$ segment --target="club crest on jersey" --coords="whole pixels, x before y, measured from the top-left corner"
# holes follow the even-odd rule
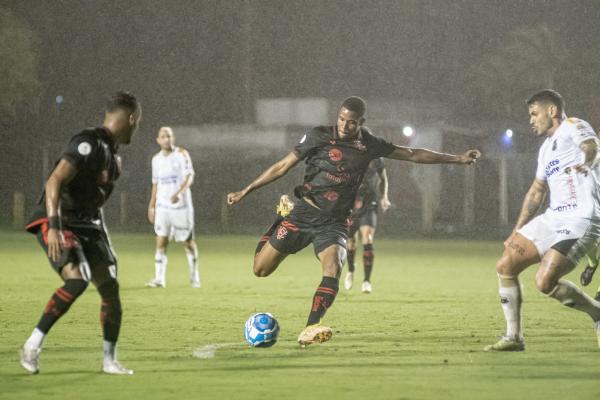
[[[281,240],[285,238],[287,236],[288,232],[288,230],[283,226],[279,226],[278,231],[277,229],[277,234],[276,236],[277,240]]]
[[[334,148],[328,151],[330,152],[328,153],[329,157],[332,161],[337,162],[342,160],[343,155],[342,151],[336,148]]]

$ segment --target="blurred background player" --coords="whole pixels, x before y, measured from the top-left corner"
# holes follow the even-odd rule
[[[194,172],[192,162],[189,154],[185,149],[175,146],[175,139],[172,129],[168,127],[161,127],[156,140],[161,150],[152,158],[152,185],[151,196],[148,209],[148,221],[153,224],[156,235],[155,270],[155,277],[146,286],[156,288],[166,288],[167,250],[170,237],[179,242],[184,242],[185,251],[189,269],[189,277],[192,288],[200,288],[200,281],[197,258],[198,252],[194,234],[194,213],[190,188],[194,179]]]
[[[496,266],[499,282],[499,295],[507,326],[506,331],[499,341],[485,347],[484,351],[521,351],[525,349],[521,317],[522,293],[518,275],[531,265],[541,262],[534,281],[538,290],[568,307],[586,313],[593,320],[600,347],[600,302],[594,300],[573,283],[562,278],[576,267],[580,259],[597,248],[600,240],[600,217],[598,213],[600,189],[597,183],[598,175],[598,138],[589,124],[583,120],[565,117],[563,98],[554,90],[544,90],[535,94],[527,101],[530,126],[536,135],[545,139],[539,151],[536,176],[523,202],[522,208],[512,233],[504,243],[504,251]],[[549,205],[544,213],[536,216],[547,195],[551,195]]]
[[[345,289],[349,290],[352,288],[355,265],[356,242],[359,235],[363,248],[363,257],[364,277],[361,289],[363,293],[371,293],[372,287],[370,280],[374,263],[375,253],[373,244],[377,221],[378,205],[384,213],[391,205],[388,196],[388,180],[383,158],[377,158],[370,163],[356,197],[350,218],[351,222],[348,237],[348,253],[347,257],[348,269],[344,281]]]
[[[600,248],[597,248],[590,251],[587,255],[587,264],[586,268],[582,272],[580,277],[580,281],[583,286],[586,286],[590,284],[593,278],[595,272],[600,262],[599,252]],[[600,301],[600,285],[596,291],[595,300]]]
[[[96,287],[101,297],[101,319],[104,343],[103,372],[111,374],[133,374],[132,370],[126,369],[116,359],[116,345],[121,325],[122,313],[117,276],[117,263],[103,219],[101,207],[109,197],[121,172],[121,160],[116,153],[119,145],[129,144],[141,118],[141,107],[133,95],[125,92],[119,92],[111,97],[107,105],[103,125],[97,128],[89,128],[72,137],[67,147],[56,164],[47,181],[38,208],[32,216],[26,228],[31,233],[36,234],[40,244],[47,254],[51,265],[65,283],[57,289],[48,302],[36,327],[21,350],[21,364],[28,372],[39,373],[39,357],[45,336],[60,317],[65,314],[76,300],[86,289],[90,280]]]
[[[289,214],[285,218],[279,217],[260,240],[255,252],[253,271],[257,277],[269,276],[289,254],[294,254],[313,243],[315,253],[320,261],[322,269],[322,279],[314,295],[306,326],[297,338],[301,346],[328,341],[332,335],[331,328],[321,325],[321,321],[329,307],[333,304],[338,292],[341,269],[345,261],[348,232],[347,220],[355,201],[358,189],[371,161],[380,157],[430,164],[445,163],[472,164],[480,155],[479,150],[470,150],[461,155],[439,153],[428,150],[397,146],[373,135],[365,126],[366,103],[360,97],[350,97],[343,102],[338,113],[336,126],[318,126],[308,131],[290,153],[267,169],[258,177],[241,191],[229,193],[226,198],[229,205],[236,204],[250,193],[282,177],[303,159],[306,165],[303,183],[294,189],[297,201]]]

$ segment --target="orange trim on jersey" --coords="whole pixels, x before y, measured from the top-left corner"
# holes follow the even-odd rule
[[[318,287],[317,290],[317,292],[329,293],[330,294],[336,295],[337,293],[338,292],[330,288],[324,287]]]
[[[26,230],[28,230],[31,228],[48,222],[48,218],[46,217],[42,217],[44,218],[41,218],[32,222],[25,227]]]

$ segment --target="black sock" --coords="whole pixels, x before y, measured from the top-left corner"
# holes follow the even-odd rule
[[[339,288],[339,281],[337,278],[329,277],[323,277],[320,285],[317,289],[313,298],[313,301],[310,313],[308,319],[307,326],[319,323],[325,314],[328,308],[333,304]]]
[[[100,319],[103,330],[103,336],[104,340],[112,342],[117,342],[120,330],[122,315],[122,311],[119,293],[119,286],[116,280],[111,279],[98,287],[98,291],[101,296],[101,304]]]
[[[275,221],[263,235],[259,241],[255,250],[255,256],[260,252],[271,236],[275,231],[279,225],[284,219],[285,218],[279,215],[278,215]]]
[[[69,309],[73,302],[86,290],[88,283],[81,279],[67,279],[62,287],[57,289],[48,302],[38,323],[37,328],[44,333],[48,333],[56,321],[69,310]]]
[[[355,253],[356,249],[352,250],[349,249],[347,252],[347,256],[348,270],[350,272],[354,272],[355,270],[355,263],[354,259],[355,257]]]
[[[364,278],[365,281],[370,281],[372,271],[374,262],[374,249],[372,244],[365,244],[363,248],[363,252]]]

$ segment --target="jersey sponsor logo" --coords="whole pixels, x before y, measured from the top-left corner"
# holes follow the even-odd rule
[[[553,211],[558,212],[563,212],[576,210],[578,206],[575,202],[574,204],[569,204],[558,206],[554,208],[552,208]]]
[[[337,200],[339,197],[339,193],[335,191],[328,191],[323,194],[323,197],[329,201],[333,202]]]
[[[277,231],[277,235],[276,236],[277,240],[282,240],[287,236],[288,232],[287,228],[281,225],[280,225]]]
[[[342,160],[343,155],[342,151],[336,148],[334,148],[328,151],[330,152],[328,153],[329,157],[332,161],[337,162]]]
[[[564,228],[564,229],[557,230],[555,231],[557,235],[558,234],[569,235],[571,234],[571,231],[568,229]]]
[[[83,156],[86,156],[90,154],[92,148],[90,143],[86,142],[83,142],[79,144],[77,149],[79,153]]]
[[[339,184],[340,183],[344,183],[349,181],[351,176],[347,173],[342,173],[338,175],[330,174],[332,173],[327,172],[325,176],[327,179],[331,181]]]
[[[546,178],[548,178],[559,171],[559,160],[557,159],[556,159],[549,161],[545,168],[545,172]]]

